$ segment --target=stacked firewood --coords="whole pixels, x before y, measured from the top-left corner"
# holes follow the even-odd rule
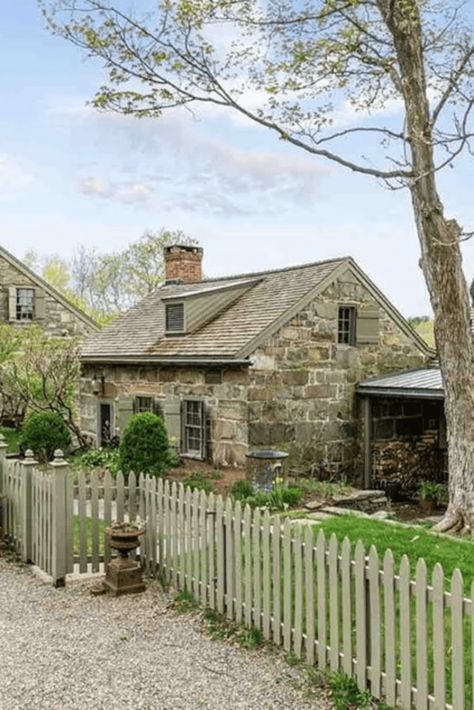
[[[421,480],[429,480],[442,481],[445,477],[445,456],[443,451],[439,449],[437,441],[437,432],[426,432],[415,441],[383,441],[375,442],[373,448],[373,469],[375,481],[379,483],[385,482],[398,481],[406,492],[412,493],[418,490]]]

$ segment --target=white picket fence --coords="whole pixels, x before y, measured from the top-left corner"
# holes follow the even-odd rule
[[[411,580],[409,559],[404,555],[397,569],[390,550],[381,559],[373,546],[367,554],[360,542],[354,549],[346,538],[341,545],[333,535],[329,541],[311,526],[305,526],[259,510],[242,509],[240,503],[150,477],[106,477],[100,483],[96,475],[80,475],[75,486],[67,466],[59,456],[45,472],[31,460],[20,462],[5,459],[0,445],[0,492],[3,496],[3,534],[25,559],[39,565],[60,585],[69,571],[100,571],[111,556],[102,532],[109,520],[143,520],[147,527],[140,551],[141,562],[150,574],[159,576],[178,589],[188,590],[202,605],[218,611],[232,621],[260,631],[262,636],[308,663],[333,672],[339,669],[355,677],[360,688],[403,708],[452,708],[462,710],[473,703],[472,664],[474,605],[464,596],[462,574],[456,570],[451,580],[445,580],[441,566],[437,564],[429,581],[425,561],[418,560],[415,577]]]

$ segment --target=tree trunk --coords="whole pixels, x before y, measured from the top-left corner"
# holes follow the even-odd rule
[[[437,190],[430,111],[427,96],[423,55],[421,26],[417,0],[406,0],[402,3],[391,0],[376,0],[395,44],[406,111],[406,129],[410,144],[414,177],[409,184],[422,256],[421,263],[435,318],[435,337],[444,387],[448,443],[449,477],[449,507],[439,529],[474,528],[474,381],[473,360],[474,350],[471,331],[468,289],[462,268],[460,230],[456,222],[445,219],[441,201]]]

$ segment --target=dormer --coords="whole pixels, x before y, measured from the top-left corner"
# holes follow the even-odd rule
[[[185,335],[195,331],[216,317],[238,299],[244,293],[262,279],[247,279],[221,285],[206,286],[203,284],[203,289],[186,291],[168,296],[164,296],[162,300],[165,306],[165,335],[168,337]]]

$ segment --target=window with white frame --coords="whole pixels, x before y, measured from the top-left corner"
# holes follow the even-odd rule
[[[204,458],[205,454],[205,440],[206,436],[205,425],[205,411],[204,402],[199,400],[184,400],[182,404],[181,416],[182,420],[182,453],[189,456]]]

